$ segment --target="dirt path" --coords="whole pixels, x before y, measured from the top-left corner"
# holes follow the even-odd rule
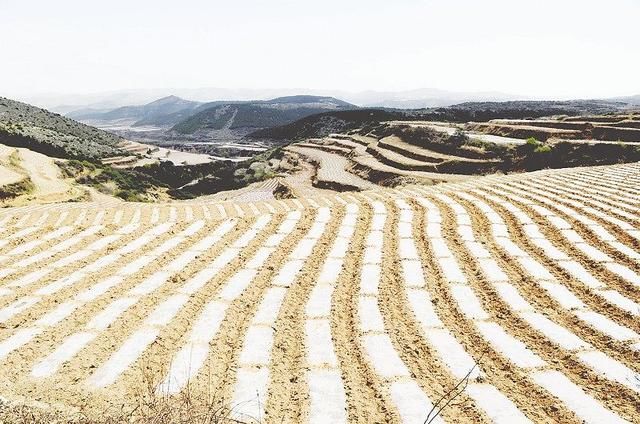
[[[21,159],[21,165],[27,173],[36,187],[34,195],[40,198],[44,201],[58,201],[63,199],[67,199],[70,191],[74,190],[70,185],[61,178],[60,171],[51,158],[27,149],[18,149],[19,155]]]

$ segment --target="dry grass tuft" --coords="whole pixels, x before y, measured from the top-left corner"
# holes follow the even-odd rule
[[[158,393],[156,389],[158,385],[151,372],[143,371],[142,381],[135,393],[131,406],[117,410],[106,410],[98,413],[94,412],[85,412],[83,407],[79,412],[74,413],[59,411],[49,408],[27,405],[23,403],[8,402],[0,399],[0,424],[55,424],[59,423],[84,424],[114,424],[118,423],[139,424],[232,424],[243,423],[233,417],[234,411],[214,395],[197,396],[187,388],[178,395],[172,396]]]
[[[70,413],[20,404],[16,404],[0,401],[0,424],[53,424],[58,423],[87,424],[114,424],[119,423],[142,424],[172,424],[176,423],[193,424],[228,424],[241,422],[232,418],[232,411],[217,402],[209,402],[194,398],[187,394],[183,394],[175,397],[167,397],[157,396],[139,401],[136,407],[127,411],[106,411],[102,414]]]

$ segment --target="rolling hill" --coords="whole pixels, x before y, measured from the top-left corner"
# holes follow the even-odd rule
[[[251,139],[296,140],[312,137],[323,137],[331,133],[355,129],[367,124],[388,120],[442,121],[463,123],[468,121],[485,122],[494,119],[530,119],[558,115],[576,116],[586,114],[592,115],[618,112],[628,108],[629,103],[603,100],[571,100],[569,101],[517,101],[495,102],[469,102],[447,107],[419,109],[403,109],[373,108],[353,110],[338,110],[315,114],[284,125],[267,127],[251,132],[246,137]]]
[[[341,132],[359,128],[365,125],[378,123],[381,121],[407,118],[406,114],[400,111],[388,111],[377,109],[361,109],[359,110],[349,110],[333,111],[311,115],[284,125],[268,128],[259,129],[249,134],[247,137],[253,139],[292,140],[297,140],[312,137],[322,137],[335,132]]]
[[[203,103],[186,100],[176,96],[168,96],[147,104],[136,106],[126,106],[108,111],[94,110],[81,110],[69,113],[67,116],[75,119],[86,121],[114,121],[125,120],[131,122],[133,126],[151,125],[164,126],[169,126],[181,121],[191,115],[195,109]]]
[[[192,134],[200,131],[247,128],[259,129],[284,125],[308,116],[328,111],[355,109],[358,107],[349,103],[330,97],[308,96],[287,96],[265,101],[239,102],[240,103],[219,102],[211,103],[209,107],[201,106],[198,113],[175,125],[172,130],[182,134]]]

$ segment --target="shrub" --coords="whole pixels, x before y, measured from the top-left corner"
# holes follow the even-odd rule
[[[552,147],[549,145],[540,145],[534,149],[534,153],[548,153],[552,151]]]
[[[123,190],[121,190],[115,195],[118,197],[126,201],[134,202],[137,201],[143,201],[139,194],[136,193],[131,190],[127,189]]]
[[[27,194],[34,190],[35,187],[30,178],[27,177],[17,182],[0,186],[0,200],[12,199],[24,194]]]
[[[147,201],[149,190],[166,187],[166,184],[158,181],[152,176],[135,170],[127,169],[119,169],[106,165],[76,160],[69,160],[67,161],[57,161],[56,163],[62,171],[64,177],[69,178],[74,178],[77,183],[91,186],[103,193],[117,196],[127,201]]]

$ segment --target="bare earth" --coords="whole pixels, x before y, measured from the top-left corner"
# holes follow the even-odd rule
[[[188,389],[193,394],[215,394],[216,401],[234,407],[234,418],[250,422],[368,422],[423,423],[434,405],[462,380],[460,395],[432,422],[471,423],[486,422],[509,423],[531,422],[594,423],[640,422],[640,163],[473,178],[433,186],[413,185],[391,189],[362,187],[363,191],[336,194],[318,190],[318,197],[282,200],[249,198],[147,204],[125,203],[110,205],[91,203],[39,204],[0,210],[0,396],[68,409],[84,408],[97,414],[130,406],[143,385],[170,397]],[[51,162],[25,153],[31,164],[24,168],[33,176],[41,196],[57,196],[69,187],[57,179]],[[362,183],[344,170],[344,162],[331,160],[323,177]],[[259,192],[258,186],[237,197]],[[321,168],[325,155],[316,156]]]

